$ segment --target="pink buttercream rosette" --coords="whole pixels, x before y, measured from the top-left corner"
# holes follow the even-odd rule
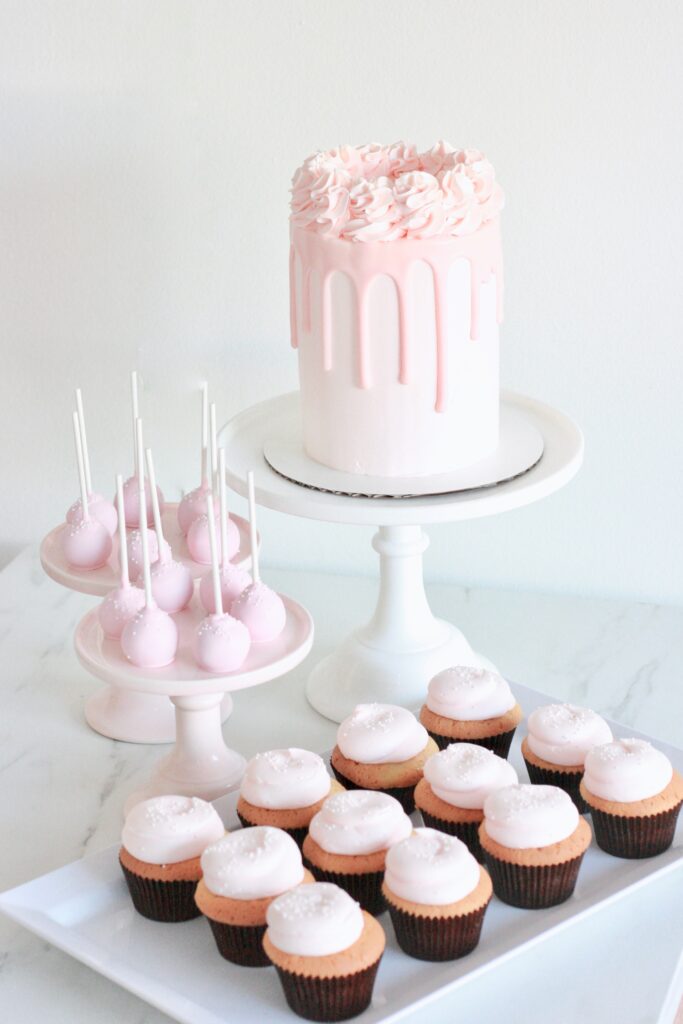
[[[295,173],[292,183],[291,218],[294,225],[329,237],[358,242],[462,236],[474,233],[484,224],[496,217],[503,207],[503,192],[496,180],[493,166],[480,151],[472,149],[457,149],[440,140],[430,150],[420,153],[412,143],[399,142],[386,146],[374,143],[358,146],[344,146],[311,155]]]

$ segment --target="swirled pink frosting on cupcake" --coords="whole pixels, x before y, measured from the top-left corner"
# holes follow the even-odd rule
[[[466,666],[452,666],[435,675],[428,685],[427,707],[435,714],[459,721],[479,721],[501,716],[515,706],[515,698],[506,680],[497,673],[481,668]]]
[[[300,884],[304,878],[304,870],[300,850],[292,838],[282,830],[266,826],[256,826],[243,829],[227,835],[207,847],[201,855],[201,864],[204,882],[208,890],[216,895],[237,899],[260,899],[277,895]]]
[[[240,794],[247,801],[256,806],[269,809],[294,809],[309,806],[328,796],[331,780],[322,757],[316,754],[300,748],[284,748],[257,754],[247,764],[240,788]]]
[[[337,731],[337,746],[345,758],[367,764],[393,763],[408,760],[423,751],[429,739],[427,731],[409,710],[395,705],[374,703],[357,705],[351,715],[342,721]]]
[[[495,841],[511,849],[524,849],[548,846],[567,838],[576,830],[579,820],[578,810],[567,793],[555,786],[519,784],[500,789],[488,796],[484,803],[484,820],[487,833]]]
[[[428,759],[424,768],[424,775],[434,794],[450,805],[468,809],[482,809],[487,797],[495,790],[518,783],[517,772],[508,761],[479,745],[461,742],[453,744]]]
[[[330,853],[349,855],[365,855],[388,848],[411,833],[413,824],[396,799],[382,792],[363,790],[353,790],[336,794],[325,801],[321,809],[312,819],[309,826],[309,834],[320,847]]]
[[[469,235],[498,215],[503,206],[503,193],[496,180],[492,164],[476,149],[457,149],[442,140],[421,154],[414,144],[400,141],[389,145],[374,143],[358,146],[347,145],[309,156],[295,174],[292,182],[291,217],[293,225],[334,238],[363,242]]]
[[[430,905],[443,905],[459,901],[474,891],[480,881],[480,867],[464,843],[455,837],[430,828],[416,828],[410,836],[390,848],[386,856],[385,882],[389,890],[397,896],[408,901]]]
[[[364,921],[360,906],[343,890],[331,883],[318,882],[293,889],[276,898],[267,909],[266,916],[269,939],[275,947],[283,952],[300,956],[327,956],[347,949],[355,943],[363,931]]]
[[[538,708],[529,715],[527,743],[532,752],[541,758],[553,764],[565,766],[583,765],[588,751],[596,745],[610,742],[612,738],[611,730],[602,717],[592,710],[567,703],[548,705]]]
[[[195,797],[167,795],[149,799],[136,804],[127,815],[122,833],[122,846],[134,857],[143,862],[160,865],[177,863],[200,856],[207,846],[224,836],[225,828],[215,809],[207,802]]]
[[[583,780],[585,788],[591,793],[604,800],[627,803],[642,800],[656,795],[667,787],[673,776],[673,767],[668,758],[646,741],[633,738],[626,738],[596,746],[586,755]]]

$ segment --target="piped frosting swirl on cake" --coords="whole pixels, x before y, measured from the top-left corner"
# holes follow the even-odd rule
[[[224,825],[214,808],[207,802],[195,797],[166,795],[149,799],[135,805],[127,815],[122,833],[122,844],[129,854],[143,862],[160,865],[177,863],[200,856],[207,846],[221,838],[225,833]]]
[[[248,762],[240,789],[241,796],[250,803],[256,806],[269,809],[291,809],[307,807],[320,801],[329,794],[331,780],[322,758],[317,754],[298,748],[285,748],[259,753]]]
[[[348,855],[366,855],[388,848],[411,833],[413,824],[399,802],[387,794],[377,791],[354,790],[336,794],[325,801],[321,809],[312,819],[309,826],[309,835],[321,848],[330,853]]]
[[[293,839],[282,830],[266,826],[255,826],[231,833],[206,848],[200,857],[204,882],[208,890],[216,895],[236,899],[260,899],[277,895],[300,884],[305,876],[300,851]]]
[[[579,820],[578,811],[568,794],[556,786],[519,784],[498,790],[487,797],[484,803],[484,820],[487,833],[495,841],[506,847],[514,849],[525,849],[548,846],[568,838],[576,830]]]
[[[429,737],[426,730],[410,711],[399,706],[376,703],[357,705],[349,716],[341,722],[337,732],[337,745],[343,756],[351,760],[367,764],[380,764],[406,761],[420,753],[428,743]]]
[[[511,690],[505,679],[497,673],[485,669],[466,666],[454,666],[444,670],[433,677],[428,686],[427,707],[435,714],[459,721],[479,721],[501,716],[514,707],[516,702]]]
[[[364,921],[360,906],[344,891],[334,884],[318,882],[293,889],[276,898],[269,906],[266,915],[269,939],[275,947],[283,952],[300,956],[325,956],[340,952],[352,946],[362,934]]]
[[[596,745],[610,742],[612,738],[611,730],[605,721],[595,711],[565,703],[548,705],[538,708],[529,715],[527,743],[531,751],[539,757],[553,764],[565,766],[583,765],[588,751]]]
[[[480,881],[480,867],[464,843],[454,837],[430,828],[417,828],[409,837],[391,847],[386,856],[385,883],[389,890],[397,896],[408,901],[430,905],[443,905],[460,901],[474,891]]]
[[[468,809],[482,809],[487,797],[495,790],[518,783],[517,773],[510,763],[482,746],[468,743],[455,743],[428,759],[424,768],[424,776],[435,795],[450,805]]]
[[[627,738],[596,746],[586,756],[583,782],[586,789],[592,794],[604,800],[627,803],[646,799],[655,796],[667,787],[673,776],[673,767],[668,758],[646,741],[633,738]]]

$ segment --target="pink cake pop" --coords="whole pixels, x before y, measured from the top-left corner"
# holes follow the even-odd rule
[[[145,605],[125,624],[121,636],[121,648],[126,658],[135,665],[142,668],[162,668],[174,661],[178,645],[178,633],[176,625],[171,616],[156,605],[152,592],[149,555],[148,532],[144,528],[141,532]],[[139,488],[140,508],[144,501],[144,463],[141,421],[138,419],[136,427],[137,451],[137,459],[139,470]]]
[[[158,548],[162,555],[151,565],[151,583],[153,596],[158,606],[166,612],[175,613],[185,608],[191,599],[194,589],[194,583],[189,571],[183,564],[173,559],[169,546],[164,540],[160,512],[157,497],[156,479],[151,449],[147,448],[146,453],[148,474],[151,487],[154,521]]]
[[[208,514],[199,516],[191,525],[187,535],[188,550],[193,561],[203,565],[211,565],[211,559]],[[212,484],[215,488],[217,472],[216,412],[215,406],[212,402],[210,409],[211,431],[211,462]],[[233,522],[228,518],[226,536],[227,549],[225,553],[228,559],[232,558],[239,549],[239,532]],[[219,559],[223,561],[222,536],[219,542]]]
[[[117,523],[117,514],[114,505],[102,495],[92,490],[90,466],[81,390],[76,388],[76,398],[82,449],[84,462],[85,476],[89,511],[91,516],[99,520],[105,527],[112,537],[116,531]],[[80,497],[67,511],[66,519],[67,523],[78,523],[82,518],[82,505]]]
[[[106,636],[113,639],[120,639],[125,624],[144,607],[145,601],[144,591],[136,586],[132,586],[129,580],[126,541],[125,517],[123,505],[123,476],[117,475],[117,502],[120,554],[120,585],[110,591],[99,606],[98,618],[103,631]]]
[[[253,643],[260,643],[272,641],[283,631],[286,621],[286,611],[282,600],[279,595],[260,580],[256,523],[256,513],[253,471],[248,472],[248,483],[252,569],[253,581],[231,605],[231,614],[247,626]]]
[[[250,649],[251,642],[248,629],[240,622],[223,612],[218,559],[218,549],[213,501],[213,497],[210,492],[207,497],[209,530],[212,560],[212,576],[214,591],[214,601],[216,612],[203,619],[196,630],[194,648],[196,660],[200,667],[211,673],[220,674],[236,671],[244,662]]]
[[[177,512],[178,522],[182,533],[186,536],[194,520],[206,513],[206,496],[209,488],[207,458],[208,438],[208,414],[207,383],[202,383],[202,423],[201,446],[201,482],[199,487],[193,490],[183,497],[179,504]]]
[[[61,544],[64,555],[69,565],[77,569],[90,570],[100,567],[106,563],[112,551],[112,542],[110,534],[104,525],[90,514],[88,500],[78,412],[73,412],[73,423],[81,496],[82,515],[80,521],[66,524],[61,533]]]
[[[137,450],[135,446],[136,424],[139,417],[138,383],[136,370],[131,372],[131,395],[133,416],[134,457],[135,473],[124,482],[124,503],[127,526],[133,528],[140,527],[140,502],[138,482]],[[145,504],[147,512],[147,525],[152,526],[151,492],[149,482],[145,479]],[[162,493],[159,489],[158,494],[159,504],[162,514],[165,507],[165,501]],[[149,549],[153,552],[153,546]]]
[[[225,552],[230,548],[226,541],[227,523],[227,507],[225,481],[225,452],[222,447],[219,451],[219,481],[220,503],[221,548],[222,556],[220,572],[220,580],[222,604],[225,609],[231,607],[232,603],[251,582],[249,574],[245,570],[234,564],[225,556]],[[215,613],[213,582],[213,574],[211,570],[201,581],[199,591],[200,601],[207,613]]]

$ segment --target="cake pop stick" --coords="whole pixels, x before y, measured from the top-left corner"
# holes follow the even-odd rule
[[[215,403],[211,403],[210,410],[211,446],[211,489],[215,491],[216,485],[217,463],[217,440],[216,417],[216,408]]]
[[[91,516],[99,520],[112,537],[116,531],[117,517],[116,509],[113,504],[101,494],[94,492],[92,486],[86,430],[81,390],[76,388],[76,402],[84,464],[89,511]],[[76,501],[67,512],[66,520],[70,523],[78,522],[82,515],[80,501]]]
[[[230,561],[228,554],[228,519],[225,480],[225,448],[219,449],[219,498],[220,520],[221,550],[221,565],[223,570]]]
[[[78,411],[74,411],[72,417],[77,460],[79,483],[81,498],[82,516],[83,522],[88,522],[90,518],[88,495],[81,435]]]
[[[152,526],[151,508],[149,484],[145,484],[145,497],[144,504],[140,505],[139,496],[137,459],[138,459],[137,445],[134,444],[134,474],[124,482],[124,503],[126,515],[126,525],[133,528],[138,527],[143,518],[148,526]],[[134,441],[136,436],[136,424],[139,417],[139,386],[138,375],[136,371],[131,371],[131,401],[133,414],[134,434]],[[159,505],[162,514],[165,507],[164,497],[160,489],[157,489]],[[140,515],[140,510],[144,508],[144,514]]]
[[[229,609],[234,601],[251,582],[250,574],[229,560],[239,549],[239,532],[235,524],[228,516],[225,480],[225,452],[222,447],[219,451],[220,530],[221,542],[220,546],[221,558],[220,578],[223,609]],[[199,596],[203,607],[209,613],[214,613],[216,609],[213,590],[213,576],[210,572],[202,578],[199,589]]]
[[[128,569],[127,544],[123,498],[123,479],[121,475],[116,476],[116,486],[119,534],[120,585],[108,593],[100,605],[98,611],[99,622],[105,635],[113,639],[119,639],[127,622],[131,619],[144,607],[145,599],[143,591],[138,587],[132,586],[129,580]]]
[[[222,616],[223,611],[217,541],[213,497],[211,492],[207,495],[208,521],[212,565],[213,597],[214,595],[215,614]]]
[[[123,589],[130,586],[128,559],[126,537],[125,516],[123,512],[123,478],[121,474],[117,474],[116,479],[116,492],[118,519],[120,578],[120,585]]]
[[[146,607],[155,609],[156,605],[152,594],[149,549],[148,530],[141,524],[140,533],[141,537],[142,559],[143,581]],[[137,455],[136,460],[137,468],[139,504],[140,509],[146,508],[144,467],[143,448],[142,421],[138,418],[136,422],[136,443]]]
[[[194,588],[193,580],[189,571],[182,563],[173,559],[171,549],[163,535],[162,522],[156,492],[156,480],[152,453],[149,447],[146,451],[147,467],[151,491],[157,546],[160,555],[151,568],[152,591],[158,606],[166,612],[175,613],[185,608],[191,599]]]
[[[258,538],[256,524],[256,509],[253,471],[249,471],[247,481],[249,502],[252,573],[253,582],[241,593],[231,606],[231,614],[246,625],[253,643],[262,643],[274,640],[284,629],[286,622],[286,611],[283,601],[277,593],[261,581],[259,567]]]
[[[170,549],[164,539],[163,531],[160,512],[158,498],[156,491],[156,479],[151,448],[147,448],[145,453],[150,484],[152,506],[154,527],[157,539],[157,543],[159,552],[159,561],[164,562],[170,560]]]
[[[111,554],[112,546],[111,536],[106,528],[98,519],[91,515],[89,507],[78,413],[74,411],[72,419],[78,469],[79,483],[81,495],[81,516],[78,521],[67,523],[63,529],[61,536],[62,549],[69,564],[76,568],[87,570],[97,568],[105,563]]]
[[[82,450],[84,463],[86,487],[89,496],[92,492],[92,486],[85,423],[83,408],[81,389],[77,387],[76,392],[77,414],[79,422]]]
[[[209,488],[208,473],[208,448],[209,426],[208,397],[208,387],[205,381],[201,386],[202,406],[201,435],[201,477],[200,486],[191,491],[183,497],[179,504],[177,513],[178,523],[183,534],[187,534],[193,522],[202,515],[206,515],[206,494]]]
[[[187,535],[187,545],[191,558],[200,565],[211,565],[210,544],[208,528],[208,510],[206,515],[202,515],[193,521]],[[218,461],[216,433],[216,414],[215,403],[210,405],[210,441],[209,456],[211,479],[211,488],[215,497],[218,492]],[[228,559],[234,556],[239,549],[240,538],[238,529],[233,522],[227,519],[227,541],[226,554]],[[222,537],[219,558],[223,561]],[[218,509],[214,501],[214,515],[218,516]]]

